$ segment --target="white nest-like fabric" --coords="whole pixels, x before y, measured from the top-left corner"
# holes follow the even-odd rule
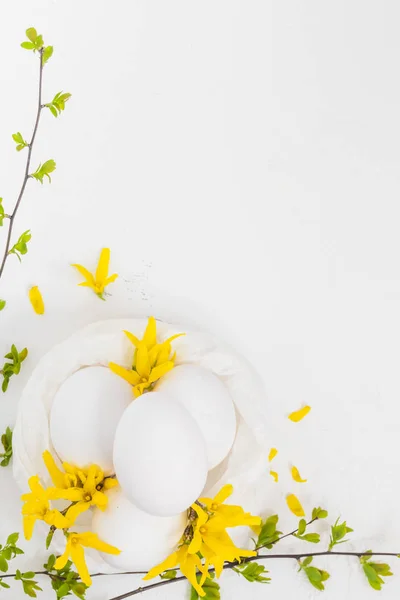
[[[49,419],[53,400],[57,391],[65,379],[84,366],[105,365],[112,361],[128,368],[132,365],[133,347],[122,331],[127,330],[141,337],[148,322],[144,319],[114,319],[95,323],[86,327],[51,350],[39,363],[27,384],[20,401],[18,415],[13,437],[14,459],[13,463],[14,477],[22,491],[26,492],[28,479],[33,475],[39,475],[45,485],[52,484],[42,459],[42,454],[47,448],[56,456],[49,434]],[[246,360],[208,334],[186,331],[186,335],[176,340],[173,345],[177,352],[176,364],[192,363],[210,369],[227,387],[235,405],[237,414],[237,430],[235,442],[229,455],[222,463],[209,473],[204,495],[214,495],[224,483],[230,483],[236,488],[235,501],[246,495],[266,468],[267,427],[262,412],[262,405],[266,403],[261,382]],[[157,322],[158,339],[162,340],[185,330],[179,326]],[[115,572],[103,560],[97,552],[92,551],[88,562],[89,568],[100,569],[104,572]],[[92,512],[88,511],[79,523],[79,531],[90,529]],[[55,551],[61,552],[63,541],[55,536],[53,546]]]

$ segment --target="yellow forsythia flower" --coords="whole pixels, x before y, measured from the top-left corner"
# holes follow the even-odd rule
[[[295,466],[292,466],[291,473],[293,480],[299,483],[307,482],[307,479],[303,479],[300,474],[298,470]]]
[[[104,291],[106,287],[117,279],[118,275],[115,274],[108,276],[110,258],[110,248],[103,248],[101,252],[100,257],[95,275],[93,276],[86,268],[79,264],[72,264],[86,280],[78,285],[84,287],[88,287],[92,289],[100,299],[104,300]]]
[[[261,526],[261,518],[253,516],[246,512],[239,506],[224,505],[224,501],[233,491],[232,486],[228,485],[223,487],[213,499],[203,498],[198,501],[204,503],[206,510],[194,502],[188,512],[188,519],[190,526],[186,528],[176,550],[161,563],[150,570],[144,579],[148,580],[156,577],[166,570],[179,567],[182,573],[190,582],[199,596],[204,597],[205,593],[202,587],[208,575],[208,568],[213,565],[217,578],[221,575],[225,560],[230,562],[257,555],[255,551],[246,550],[236,547],[233,541],[227,533],[226,528],[246,524],[254,526]],[[199,582],[197,576],[197,569],[201,572],[202,576]],[[200,554],[205,561],[203,564]]]
[[[52,499],[51,489],[46,491],[40,483],[38,476],[31,476],[28,482],[31,492],[21,496],[23,503],[22,511],[24,535],[27,540],[31,539],[34,527],[37,520],[42,520],[48,525],[61,529],[68,528],[70,525],[68,519],[57,510],[51,508],[49,500]]]
[[[109,363],[109,369],[132,385],[135,398],[138,397],[147,389],[152,388],[157,381],[174,367],[175,363],[175,354],[172,355],[172,348],[171,343],[177,338],[186,334],[177,334],[169,338],[161,343],[157,343],[156,334],[156,321],[154,317],[150,317],[142,340],[140,340],[133,334],[127,331],[123,331],[135,347],[135,350],[132,369],[127,369],[115,363]]]
[[[275,458],[278,453],[278,450],[275,448],[271,448],[270,453],[269,451],[268,461],[270,462]]]
[[[275,482],[278,482],[279,478],[278,473],[274,471],[270,470],[270,474],[273,478]]]
[[[63,569],[69,559],[74,563],[81,579],[85,585],[90,586],[92,582],[85,560],[84,547],[96,549],[100,552],[116,555],[120,555],[120,550],[100,540],[96,533],[89,532],[82,533],[68,533],[66,547],[64,553],[56,561],[54,565],[55,569]]]
[[[305,516],[305,513],[303,508],[300,502],[297,497],[293,494],[291,494],[286,497],[286,501],[288,506],[292,513],[296,515],[297,517],[301,517]]]
[[[288,417],[291,421],[295,422],[299,422],[300,421],[310,412],[311,408],[309,405],[305,406],[299,410],[291,413]]]
[[[45,309],[43,299],[40,291],[38,287],[34,285],[29,291],[29,299],[34,310],[36,314],[40,315],[44,315]]]

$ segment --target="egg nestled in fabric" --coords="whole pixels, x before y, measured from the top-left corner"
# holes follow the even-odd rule
[[[221,380],[209,370],[196,365],[184,364],[176,367],[162,378],[156,386],[156,390],[167,395],[171,401],[177,401],[190,413],[197,423],[205,440],[208,460],[208,467],[210,471],[223,461],[231,450],[236,434],[236,416],[234,404],[227,389]]]
[[[118,556],[103,553],[102,558],[110,565],[119,570],[148,570],[166,558],[176,547],[183,533],[187,523],[186,512],[172,517],[162,517],[154,516],[140,510],[128,500],[120,489],[114,489],[108,492],[109,501],[106,511],[96,509],[93,514],[92,529],[103,541],[117,547],[121,552]]]
[[[97,463],[108,475],[114,472],[113,461],[113,444],[117,425],[124,411],[133,400],[132,387],[122,379],[111,372],[107,367],[95,366],[80,369],[65,380],[58,390],[54,398],[50,418],[50,436],[54,448],[61,460],[82,467]]]
[[[197,424],[193,418],[179,403],[171,402],[160,392],[148,392],[136,399],[125,411],[117,428],[114,445],[114,463],[116,475],[123,491],[129,500],[142,510],[156,516],[170,516],[177,515],[186,510],[200,496],[206,481],[208,468],[206,450],[204,440]]]

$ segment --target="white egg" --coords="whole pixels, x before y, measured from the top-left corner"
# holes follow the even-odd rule
[[[114,464],[116,474],[125,495],[139,508],[153,515],[162,516],[174,516],[186,510],[200,495],[205,484],[208,470],[205,444],[198,425],[188,412],[178,403],[169,402],[161,392],[150,392],[139,397],[126,409],[117,428],[114,446]]]
[[[114,473],[113,460],[113,444],[117,425],[124,411],[134,399],[131,386],[121,378],[111,372],[108,368],[100,366],[93,366],[80,369],[65,380],[55,395],[51,411],[50,422],[50,434],[53,446],[61,460],[82,467],[92,464],[98,464],[107,474]]]
[[[119,489],[113,489],[108,493],[109,501],[108,508],[104,511],[97,509],[93,512],[92,531],[98,535],[101,540],[116,547],[122,552],[118,556],[102,553],[102,556],[107,563],[119,570],[148,570],[162,561],[174,550],[182,535],[187,523],[186,512],[172,517],[164,517],[154,516],[144,512],[131,503]]]
[[[157,385],[156,390],[167,394],[172,401],[178,401],[192,416],[197,422],[205,440],[208,460],[208,468],[211,470],[223,461],[231,450],[236,434],[236,416],[234,404],[226,387],[211,371],[195,365],[185,364],[176,367],[162,378]]]

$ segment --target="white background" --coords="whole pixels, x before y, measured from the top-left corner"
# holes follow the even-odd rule
[[[9,304],[0,317],[0,350],[3,355],[12,343],[29,346],[30,356],[21,375],[0,400],[0,429],[14,423],[20,391],[42,353],[84,324],[106,317],[152,315],[210,329],[237,348],[254,364],[266,383],[265,411],[275,432],[269,443],[281,450],[274,465],[282,477],[271,493],[265,512],[280,512],[285,532],[297,524],[283,503],[287,491],[296,491],[308,511],[317,504],[327,508],[333,518],[341,514],[355,530],[348,548],[400,551],[399,471],[400,391],[400,240],[399,231],[400,165],[399,6],[396,1],[195,1],[3,0],[0,9],[2,48],[0,61],[0,195],[11,212],[22,177],[24,157],[14,151],[11,132],[31,133],[36,103],[37,63],[34,56],[18,47],[27,26],[35,26],[56,49],[45,73],[45,101],[62,89],[74,95],[61,119],[44,114],[34,154],[34,165],[53,157],[59,165],[50,186],[30,181],[16,225],[16,234],[30,228],[34,237],[21,267],[12,256],[0,286],[0,294]],[[307,598],[316,595],[291,562],[269,563],[272,586],[250,585],[231,572],[222,577],[223,598]],[[332,573],[324,598],[369,599],[378,594],[369,589],[355,560],[332,558],[316,563]],[[80,279],[69,264],[75,261],[94,268],[101,246],[112,248],[112,270],[121,274],[106,304],[76,285]],[[9,469],[0,471],[0,539],[20,528],[19,497]],[[88,598],[104,600],[135,587],[136,582],[121,578],[95,584]],[[43,318],[33,314],[26,292],[33,283],[41,287],[48,310]],[[186,598],[186,585],[175,584],[145,598]],[[303,422],[294,426],[285,416],[307,402],[313,410]],[[400,569],[394,564],[395,575],[381,594],[384,599],[399,597]],[[303,485],[292,483],[288,470],[293,462],[309,480]],[[30,565],[44,557],[31,543],[26,545]],[[14,589],[7,597],[25,597]]]

